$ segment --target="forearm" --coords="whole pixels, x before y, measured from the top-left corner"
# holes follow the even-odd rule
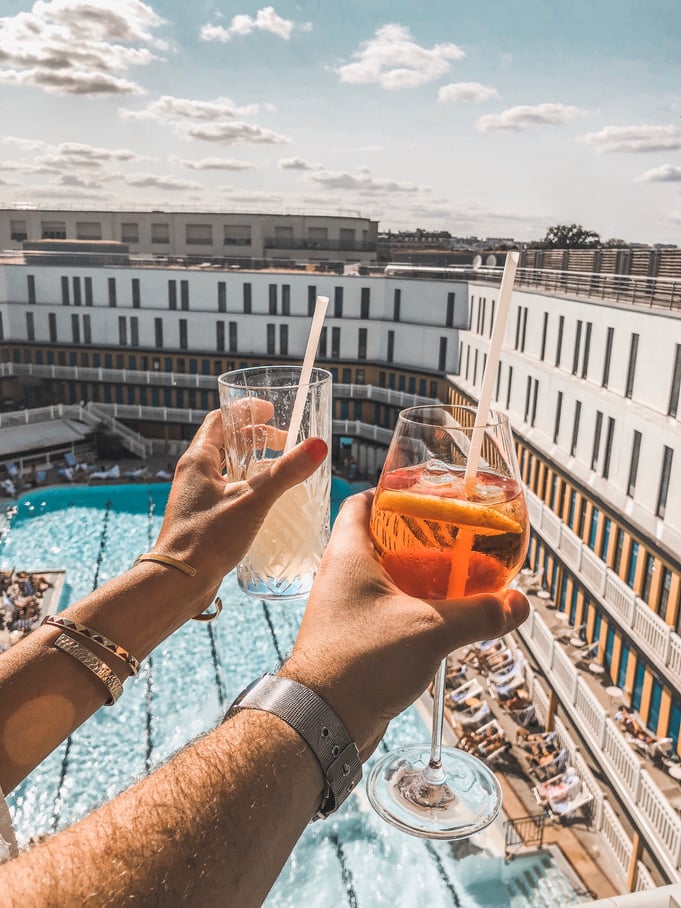
[[[107,691],[103,684],[73,657],[56,649],[53,644],[60,632],[58,627],[42,626],[0,657],[0,787],[8,793],[62,741],[106,701]],[[160,642],[206,605],[210,592],[195,578],[186,577],[174,569],[151,563],[145,563],[104,585],[60,614],[100,632],[141,660]],[[124,680],[131,674],[124,661],[89,641],[83,641]]]
[[[194,744],[148,778],[75,825],[0,868],[0,891],[12,894],[7,908],[26,908],[78,904],[108,908],[119,905],[167,908],[178,903],[197,906],[221,905],[260,906],[296,842],[321,801],[322,775],[316,759],[295,731],[271,714],[246,709]]]

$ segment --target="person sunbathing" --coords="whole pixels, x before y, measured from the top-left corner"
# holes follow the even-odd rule
[[[622,708],[616,715],[626,732],[647,745],[653,743],[657,740],[656,737],[648,733],[632,715],[628,713],[626,709]]]

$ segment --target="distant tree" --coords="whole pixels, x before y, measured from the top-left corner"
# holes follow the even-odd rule
[[[628,247],[629,244],[624,239],[618,238],[611,238],[606,241],[602,244],[606,247],[615,248],[621,248]]]
[[[597,233],[588,230],[580,225],[574,224],[570,225],[557,225],[549,228],[544,238],[537,245],[544,248],[558,248],[562,249],[580,247],[585,248],[594,247],[600,245],[600,237]]]

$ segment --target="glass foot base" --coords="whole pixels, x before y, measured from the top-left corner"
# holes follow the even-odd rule
[[[388,753],[375,764],[367,780],[367,794],[373,807],[382,818],[404,832],[423,838],[454,840],[466,838],[482,830],[495,820],[501,807],[502,793],[497,779],[484,763],[465,752],[454,748],[442,748],[443,784],[438,784],[428,779],[424,772],[428,768],[429,750],[428,745],[409,745]]]

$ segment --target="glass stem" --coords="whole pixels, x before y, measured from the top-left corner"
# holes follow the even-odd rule
[[[442,767],[441,758],[445,697],[445,688],[447,668],[447,657],[441,663],[435,676],[433,696],[433,713],[431,747],[429,763],[423,774],[431,784],[443,784],[447,775]]]

